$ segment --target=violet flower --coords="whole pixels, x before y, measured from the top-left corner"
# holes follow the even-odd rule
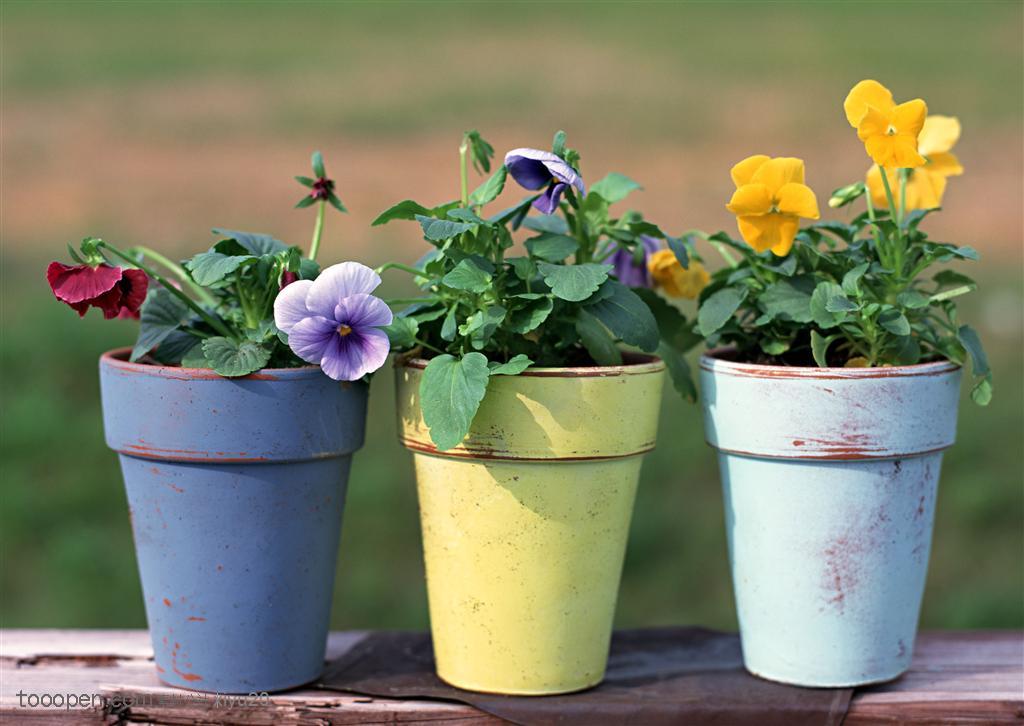
[[[629,287],[653,287],[653,281],[647,263],[649,257],[660,248],[660,244],[656,238],[646,235],[640,235],[640,242],[642,250],[641,262],[637,266],[634,250],[618,247],[606,262],[613,265],[613,272],[616,278],[623,284]]]
[[[382,282],[379,275],[366,266],[356,262],[344,262],[327,268],[314,280],[297,280],[281,290],[274,302],[274,319],[278,328],[288,335],[288,343],[297,356],[310,363],[319,364],[326,375],[335,380],[354,381],[380,368],[386,360],[390,346],[387,334],[378,328],[392,323],[392,312],[382,300],[369,294]]]
[[[507,152],[505,159],[505,165],[509,173],[521,187],[531,190],[539,190],[547,186],[543,194],[533,202],[533,206],[544,214],[551,214],[557,210],[561,196],[569,184],[575,187],[581,196],[585,195],[585,187],[581,178],[571,166],[554,153],[531,148],[520,148]]]

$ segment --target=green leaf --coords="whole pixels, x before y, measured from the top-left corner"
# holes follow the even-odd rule
[[[880,326],[895,335],[900,336],[906,336],[911,334],[911,328],[909,322],[903,313],[896,309],[888,309],[881,312],[878,316],[877,321]]]
[[[183,302],[162,287],[154,287],[147,297],[140,314],[140,326],[138,336],[129,361],[136,361],[145,355],[191,319],[191,311]]]
[[[451,288],[477,293],[481,293],[489,288],[493,276],[480,268],[470,259],[464,259],[442,278],[441,283]]]
[[[494,154],[494,148],[475,130],[470,130],[465,133],[465,139],[469,142],[472,160],[475,169],[480,173],[488,173],[490,170],[490,161]]]
[[[430,241],[438,242],[445,241],[473,228],[475,225],[471,223],[459,222],[446,219],[439,219],[418,214],[414,217],[420,224],[423,230],[424,237]]]
[[[309,177],[301,176],[295,176],[294,179],[302,185],[310,188],[315,184],[315,180]]]
[[[842,288],[847,294],[858,298],[862,294],[859,285],[860,280],[868,270],[871,264],[870,262],[865,262],[856,266],[844,274],[842,281]]]
[[[599,319],[610,331],[624,342],[637,347],[646,352],[653,352],[658,348],[660,336],[656,319],[648,307],[640,297],[626,286],[614,280],[607,280],[602,287],[611,290],[599,302],[587,306],[587,311]]]
[[[858,305],[847,298],[844,294],[833,296],[827,300],[825,306],[827,311],[834,313],[840,313],[854,311],[859,309]]]
[[[552,153],[560,157],[565,153],[566,137],[564,130],[559,130],[554,134],[552,146]]]
[[[570,231],[567,223],[561,215],[555,214],[549,215],[539,215],[526,218],[523,223],[523,226],[537,232],[547,232],[555,234],[566,234]]]
[[[506,259],[506,262],[511,265],[516,276],[521,280],[525,281],[533,279],[537,273],[536,263],[528,257],[515,257]]]
[[[180,362],[181,367],[186,368],[197,368],[208,369],[213,368],[207,359],[203,348],[202,341],[198,341],[185,353]]]
[[[482,206],[489,203],[499,196],[503,189],[506,182],[507,172],[506,166],[502,165],[482,184],[470,195],[470,204],[473,206]]]
[[[689,265],[689,254],[685,244],[682,240],[672,237],[666,237],[666,241],[669,248],[674,254],[676,258],[684,269],[688,269]]]
[[[814,322],[822,329],[832,328],[839,324],[845,317],[845,313],[839,312],[833,312],[828,309],[828,304],[831,299],[838,297],[845,297],[842,288],[834,282],[823,281],[819,283],[815,288],[810,301],[810,311]]]
[[[693,330],[693,325],[678,309],[652,290],[644,288],[638,288],[633,290],[644,302],[654,316],[657,323],[662,340],[682,353],[685,353],[702,342],[703,338]]]
[[[598,365],[609,366],[622,364],[622,357],[621,352],[616,345],[615,340],[599,320],[584,309],[579,309],[577,313],[575,327],[583,345],[591,357]]]
[[[189,270],[194,281],[201,286],[209,286],[220,281],[244,265],[253,263],[257,258],[251,255],[233,255],[229,256],[215,251],[209,251],[196,255],[185,263],[185,267]]]
[[[778,356],[788,351],[791,345],[790,341],[774,338],[762,338],[759,342],[759,347],[767,354],[773,356]]]
[[[178,329],[173,331],[165,338],[150,353],[153,358],[164,365],[175,365],[180,363],[183,357],[195,346],[201,342],[200,338],[186,330]]]
[[[948,286],[971,285],[975,284],[974,280],[968,276],[952,270],[942,270],[935,274],[932,279],[941,286]]]
[[[391,324],[381,328],[388,336],[392,348],[397,349],[409,349],[415,347],[419,324],[414,318],[402,316],[394,316]]]
[[[217,235],[233,239],[243,246],[251,255],[260,256],[282,252],[288,249],[288,245],[281,241],[276,239],[269,235],[217,228],[213,228],[212,232]]]
[[[454,340],[458,326],[454,307],[447,314],[443,322],[440,334],[442,339],[450,342]]]
[[[642,189],[641,185],[624,175],[614,172],[612,172],[591,187],[590,192],[598,194],[605,200],[610,203],[614,203],[623,200],[632,192],[636,190]]]
[[[689,365],[681,352],[669,344],[662,342],[657,349],[657,353],[665,363],[674,388],[686,399],[692,402],[697,400],[697,391],[692,376]]]
[[[514,333],[525,334],[534,330],[546,320],[552,311],[554,306],[553,300],[546,296],[541,296],[525,306],[510,313],[505,328]]]
[[[720,329],[732,316],[746,297],[746,289],[740,289],[728,287],[717,291],[707,298],[700,306],[698,313],[698,327],[702,335],[706,337]]]
[[[524,371],[534,363],[528,356],[522,354],[518,354],[505,363],[501,364],[494,362],[489,363],[490,375],[518,375]]]
[[[447,217],[451,219],[476,225],[491,226],[492,223],[480,217],[470,209],[460,207],[448,211]]]
[[[500,225],[510,224],[513,230],[517,229],[526,217],[533,202],[541,196],[538,193],[524,198],[522,201],[489,217],[490,221]]]
[[[422,413],[434,444],[441,451],[447,450],[459,444],[467,434],[472,421],[485,394],[490,373],[487,358],[481,353],[471,352],[459,359],[448,354],[440,355],[430,360],[424,372],[419,391]]]
[[[469,316],[464,324],[459,327],[459,333],[470,338],[470,342],[475,349],[479,350],[484,348],[497,328],[502,324],[507,313],[506,309],[502,306],[492,305],[483,310],[476,312]]]
[[[971,292],[976,289],[977,285],[971,281],[971,283],[937,293],[933,295],[929,298],[925,298],[925,305],[929,300],[932,302],[938,302],[960,296]]]
[[[896,303],[902,307],[910,309],[917,309],[929,306],[929,298],[915,290],[905,290],[896,296]]]
[[[311,158],[313,171],[316,176],[320,178],[325,177],[326,175],[324,163],[322,155],[320,151],[314,151]]]
[[[958,330],[957,335],[958,339],[970,356],[972,363],[972,371],[975,377],[981,378],[972,390],[971,395],[973,401],[979,405],[987,405],[991,400],[993,391],[992,384],[992,375],[986,355],[979,336],[973,328],[967,325],[962,325]]]
[[[530,255],[536,258],[550,262],[560,262],[570,255],[575,253],[580,244],[574,238],[561,234],[543,233],[535,237],[526,240],[525,245]]]
[[[568,265],[558,265],[541,262],[538,266],[540,273],[555,295],[561,299],[573,302],[578,302],[584,300],[594,293],[607,278],[612,266],[598,263],[591,263]]]
[[[799,276],[780,280],[768,286],[757,299],[758,304],[761,310],[772,319],[777,318],[783,321],[789,321],[805,323],[810,322],[813,318],[810,308],[811,295],[814,289],[814,280],[809,276]]]
[[[810,333],[812,354],[815,361],[819,367],[828,367],[827,356],[828,347],[840,336],[837,335],[823,336],[816,331],[812,329]]]
[[[261,369],[270,360],[271,350],[263,345],[250,341],[245,341],[241,343],[222,337],[212,337],[203,341],[203,349],[205,357],[215,372],[226,377],[238,377],[247,375]]]
[[[396,219],[409,220],[415,219],[419,216],[431,216],[434,211],[412,200],[404,200],[386,210],[377,216],[371,224],[371,226],[379,226]]]

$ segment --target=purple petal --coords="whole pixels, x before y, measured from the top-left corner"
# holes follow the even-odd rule
[[[331,339],[320,363],[324,373],[334,380],[352,381],[360,379],[365,375],[380,368],[386,360],[390,345],[386,334],[376,329],[361,329],[344,336],[337,335]]]
[[[341,339],[337,329],[339,325],[332,320],[318,316],[313,316],[303,319],[294,325],[288,335],[289,346],[299,357],[308,362],[316,364],[321,364],[333,339]]]
[[[334,309],[334,320],[354,328],[370,328],[388,325],[392,322],[393,315],[389,307],[382,300],[371,295],[363,294],[357,294],[342,299]]]
[[[534,207],[544,214],[551,214],[557,211],[561,196],[567,185],[563,183],[553,182],[533,203]]]
[[[348,261],[334,265],[324,270],[313,283],[307,296],[306,303],[311,313],[329,318],[333,316],[335,307],[342,299],[353,295],[370,293],[381,284],[381,277],[368,267],[357,262]]]
[[[288,334],[297,323],[311,315],[306,305],[306,299],[313,282],[309,280],[297,280],[280,291],[274,301],[274,317],[275,323],[279,330]]]
[[[619,247],[608,261],[613,265],[615,277],[622,283],[630,287],[652,287],[652,280],[647,265],[648,257],[660,248],[660,244],[657,239],[646,235],[640,235],[640,241],[643,249],[642,264],[636,265],[634,251]]]
[[[540,189],[553,178],[575,187],[581,195],[585,195],[585,187],[583,181],[573,168],[554,153],[531,148],[520,148],[507,152],[505,159],[505,164],[509,172],[520,185],[527,189],[535,190]]]

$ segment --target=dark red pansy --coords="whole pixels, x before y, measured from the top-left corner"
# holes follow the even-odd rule
[[[56,298],[84,316],[89,307],[95,307],[102,310],[105,318],[124,317],[138,317],[138,312],[145,298],[149,280],[143,271],[135,269],[124,270],[105,264],[93,266],[87,264],[70,266],[57,262],[51,262],[47,269],[47,280]]]
[[[282,272],[280,282],[280,290],[282,290],[287,286],[291,284],[299,279],[298,273],[287,271]]]

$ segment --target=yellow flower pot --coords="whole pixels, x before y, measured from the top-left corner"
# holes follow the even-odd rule
[[[530,369],[518,376],[493,376],[468,436],[455,448],[439,453],[431,441],[419,407],[419,386],[426,361],[409,361],[397,368],[397,405],[401,442],[414,452],[434,650],[438,675],[449,684],[469,690],[516,695],[545,695],[582,690],[600,683],[604,675],[623,560],[642,456],[654,447],[665,365],[653,357],[637,357],[620,367]]]

